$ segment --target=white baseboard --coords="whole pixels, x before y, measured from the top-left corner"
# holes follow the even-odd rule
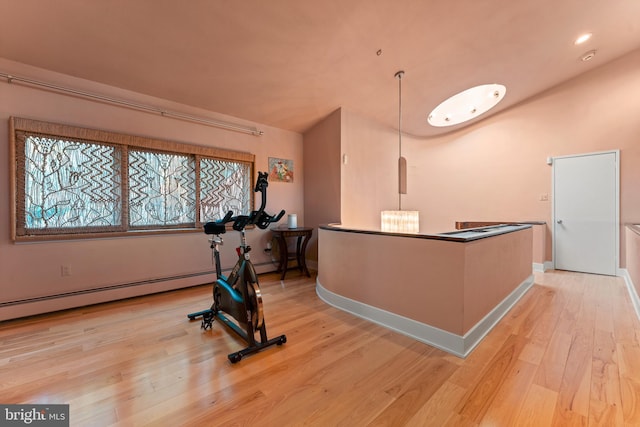
[[[627,286],[627,289],[638,319],[640,319],[640,298],[638,294],[631,278],[626,268],[620,268],[617,275],[623,277]]]
[[[554,269],[553,264],[551,261],[546,261],[543,263],[533,263],[533,271],[536,272],[541,272],[543,273],[547,271],[552,270]]]
[[[535,283],[532,274],[468,332],[463,337],[397,314],[347,298],[332,292],[323,287],[318,278],[316,280],[316,293],[324,302],[337,308],[413,338],[426,344],[431,345],[461,358],[465,358],[480,342],[498,322],[529,289]]]
[[[144,280],[128,283],[116,284],[99,288],[94,288],[59,294],[55,294],[22,300],[4,302],[0,303],[0,321],[35,315],[113,301],[168,291],[210,283],[216,279],[213,272],[203,272],[170,277]]]

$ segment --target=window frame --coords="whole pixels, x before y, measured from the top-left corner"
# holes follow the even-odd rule
[[[10,176],[10,206],[11,238],[14,242],[85,239],[140,236],[173,233],[189,233],[200,231],[202,227],[200,203],[200,159],[205,158],[249,164],[250,183],[255,181],[255,155],[251,153],[184,143],[107,131],[53,123],[11,116],[9,120]],[[69,231],[65,229],[49,230],[45,233],[28,234],[25,228],[24,213],[22,213],[22,224],[18,207],[24,205],[25,192],[24,187],[25,178],[24,174],[25,168],[18,165],[17,149],[20,144],[18,138],[20,133],[37,134],[53,138],[66,138],[83,142],[114,146],[121,150],[120,184],[121,194],[121,225],[113,227],[114,231]],[[170,154],[193,156],[195,164],[195,222],[193,227],[152,226],[145,228],[129,226],[129,149],[147,151],[162,152]],[[249,186],[250,206],[254,206],[254,197],[253,188]],[[18,187],[22,184],[22,190]],[[22,197],[22,202],[18,201]]]

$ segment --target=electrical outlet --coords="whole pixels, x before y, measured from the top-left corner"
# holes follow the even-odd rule
[[[548,194],[541,194],[539,200],[542,201],[548,201]]]
[[[61,275],[62,277],[66,277],[71,276],[71,270],[70,266],[66,265],[62,265],[61,268]]]

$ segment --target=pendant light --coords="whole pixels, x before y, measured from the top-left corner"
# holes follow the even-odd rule
[[[407,171],[406,160],[402,155],[402,133],[401,129],[402,121],[402,79],[404,75],[404,71],[397,71],[394,76],[398,79],[398,96],[399,100],[398,123],[398,144],[399,148],[398,169],[398,210],[387,210],[381,212],[381,230],[384,232],[414,233],[419,233],[419,212],[402,210],[402,195],[407,193]]]

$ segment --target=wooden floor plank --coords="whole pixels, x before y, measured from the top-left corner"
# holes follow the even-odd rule
[[[630,424],[640,425],[640,346],[624,342],[617,344],[617,350],[620,373],[620,385],[622,404],[623,417],[625,422]]]
[[[532,383],[524,398],[522,406],[513,425],[521,427],[528,427],[547,426],[552,425],[553,418],[555,413],[555,406],[557,401],[558,393],[534,383]]]
[[[391,390],[387,393],[395,393],[395,398],[392,403],[371,422],[367,425],[377,426],[402,425],[407,423],[414,415],[437,391],[448,379],[458,366],[445,360],[438,358],[429,358],[427,362],[422,364],[421,368],[414,371],[410,370],[404,372],[398,383],[396,390]],[[402,390],[398,394],[397,390]]]
[[[615,338],[612,332],[596,328],[594,336],[592,367],[592,381],[591,386],[589,412],[590,425],[623,425],[623,419],[620,383],[620,373],[617,358]],[[607,326],[608,322],[604,322],[603,326]]]
[[[498,394],[501,388],[507,379],[509,373],[517,362],[520,354],[527,343],[524,338],[516,335],[511,335],[498,352],[488,363],[482,375],[461,402],[458,409],[458,413],[467,419],[477,423],[481,421]]]
[[[483,417],[481,425],[511,426],[516,425],[516,420],[525,401],[527,393],[532,383],[537,367],[537,366],[517,359],[509,371],[505,380],[492,403]]]
[[[640,425],[640,324],[621,278],[556,271],[535,274],[535,284],[465,360],[331,307],[316,296],[314,279],[292,273],[282,282],[277,274],[260,275],[268,335],[287,334],[287,343],[253,355],[234,365],[227,360],[228,354],[246,345],[217,322],[206,332],[185,316],[211,304],[211,286],[203,286],[4,322],[0,322],[0,393],[3,403],[70,403],[72,426],[205,425],[326,426],[330,425],[491,426]]]

